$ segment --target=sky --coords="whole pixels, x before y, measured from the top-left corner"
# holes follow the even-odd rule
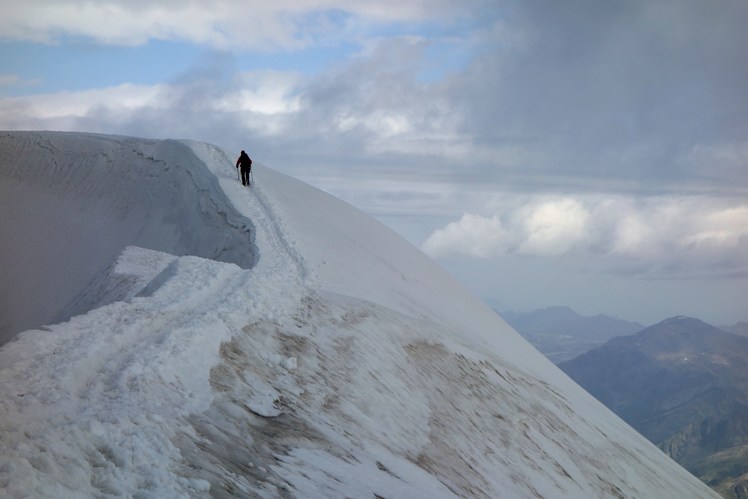
[[[567,305],[586,315],[601,313],[649,324],[674,315],[690,315],[719,325],[748,320],[748,30],[748,3],[737,0],[524,1],[238,0],[25,1],[0,1],[0,130],[49,129],[202,140],[235,152],[245,148],[255,161],[296,177],[349,202],[388,225],[431,256],[496,310],[526,311],[546,306]]]

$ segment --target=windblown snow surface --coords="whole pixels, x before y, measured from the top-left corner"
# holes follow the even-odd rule
[[[340,201],[270,169],[254,166],[255,185],[248,191],[237,181],[232,157],[207,144],[79,134],[12,132],[0,136],[2,316],[6,336],[36,320],[35,328],[60,316],[67,321],[21,332],[0,349],[0,495],[12,497],[510,497],[716,497],[714,493],[587,394],[424,255],[372,219]]]

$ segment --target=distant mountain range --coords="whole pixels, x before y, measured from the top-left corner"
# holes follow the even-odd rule
[[[615,338],[571,360],[560,363],[559,367],[584,388],[682,465],[726,497],[748,498],[748,337],[729,333],[693,318],[675,316],[632,335]],[[733,328],[738,331],[746,329],[739,324]]]
[[[520,313],[509,311],[500,313],[501,317],[550,360],[556,364],[571,359],[598,346],[615,337],[634,334],[644,328],[641,324],[614,318],[606,315],[584,316],[578,314],[568,307],[559,306],[540,309],[527,313]]]

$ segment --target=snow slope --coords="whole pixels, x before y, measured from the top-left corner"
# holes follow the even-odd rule
[[[126,245],[136,245],[179,255],[190,254],[250,266],[254,257],[247,218],[239,217],[216,184],[216,180],[190,152],[186,145],[175,141],[152,141],[79,134],[13,133],[0,134],[0,233],[3,243],[0,249],[0,283],[0,345],[22,330],[64,320],[95,305],[81,300],[76,294],[106,268]]]
[[[127,167],[140,187],[168,174],[170,179],[152,190],[157,196],[173,182],[185,203],[167,216],[138,197],[124,211],[135,210],[149,232],[159,233],[161,224],[181,224],[183,233],[158,248],[149,237],[124,236],[107,251],[108,262],[77,289],[72,301],[87,312],[41,330],[24,331],[0,349],[0,486],[4,496],[69,497],[231,497],[716,497],[714,493],[579,388],[500,319],[416,249],[364,214],[313,188],[261,166],[254,167],[256,183],[249,192],[237,182],[232,157],[207,144],[54,133],[12,133],[0,140],[1,181],[45,157],[64,171],[56,184],[34,191],[22,177],[17,181],[45,207],[60,198],[107,204],[113,186],[97,190],[82,158],[111,147],[141,151],[168,151],[165,164],[135,152]],[[56,265],[75,260],[84,248],[54,241]],[[18,275],[34,289],[65,284],[29,270]],[[204,214],[212,210],[229,221],[212,232]],[[66,219],[79,214],[74,202],[60,205],[55,218]],[[24,159],[8,169],[8,157],[23,149]]]

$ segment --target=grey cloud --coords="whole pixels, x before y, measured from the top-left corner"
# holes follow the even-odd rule
[[[477,59],[456,89],[471,121],[465,123],[464,133],[475,135],[490,143],[521,142],[538,152],[522,159],[526,163],[508,165],[529,168],[533,174],[577,177],[581,184],[588,175],[666,184],[702,181],[704,165],[688,161],[694,146],[725,141],[738,144],[748,139],[748,125],[744,117],[748,111],[748,39],[743,26],[748,14],[748,4],[737,2],[598,2],[583,0],[571,2],[521,2],[506,21],[523,33],[524,44],[503,44],[497,37],[496,50]],[[729,170],[712,171],[712,181],[724,188],[737,180]],[[497,154],[496,165],[502,167],[502,157]]]

